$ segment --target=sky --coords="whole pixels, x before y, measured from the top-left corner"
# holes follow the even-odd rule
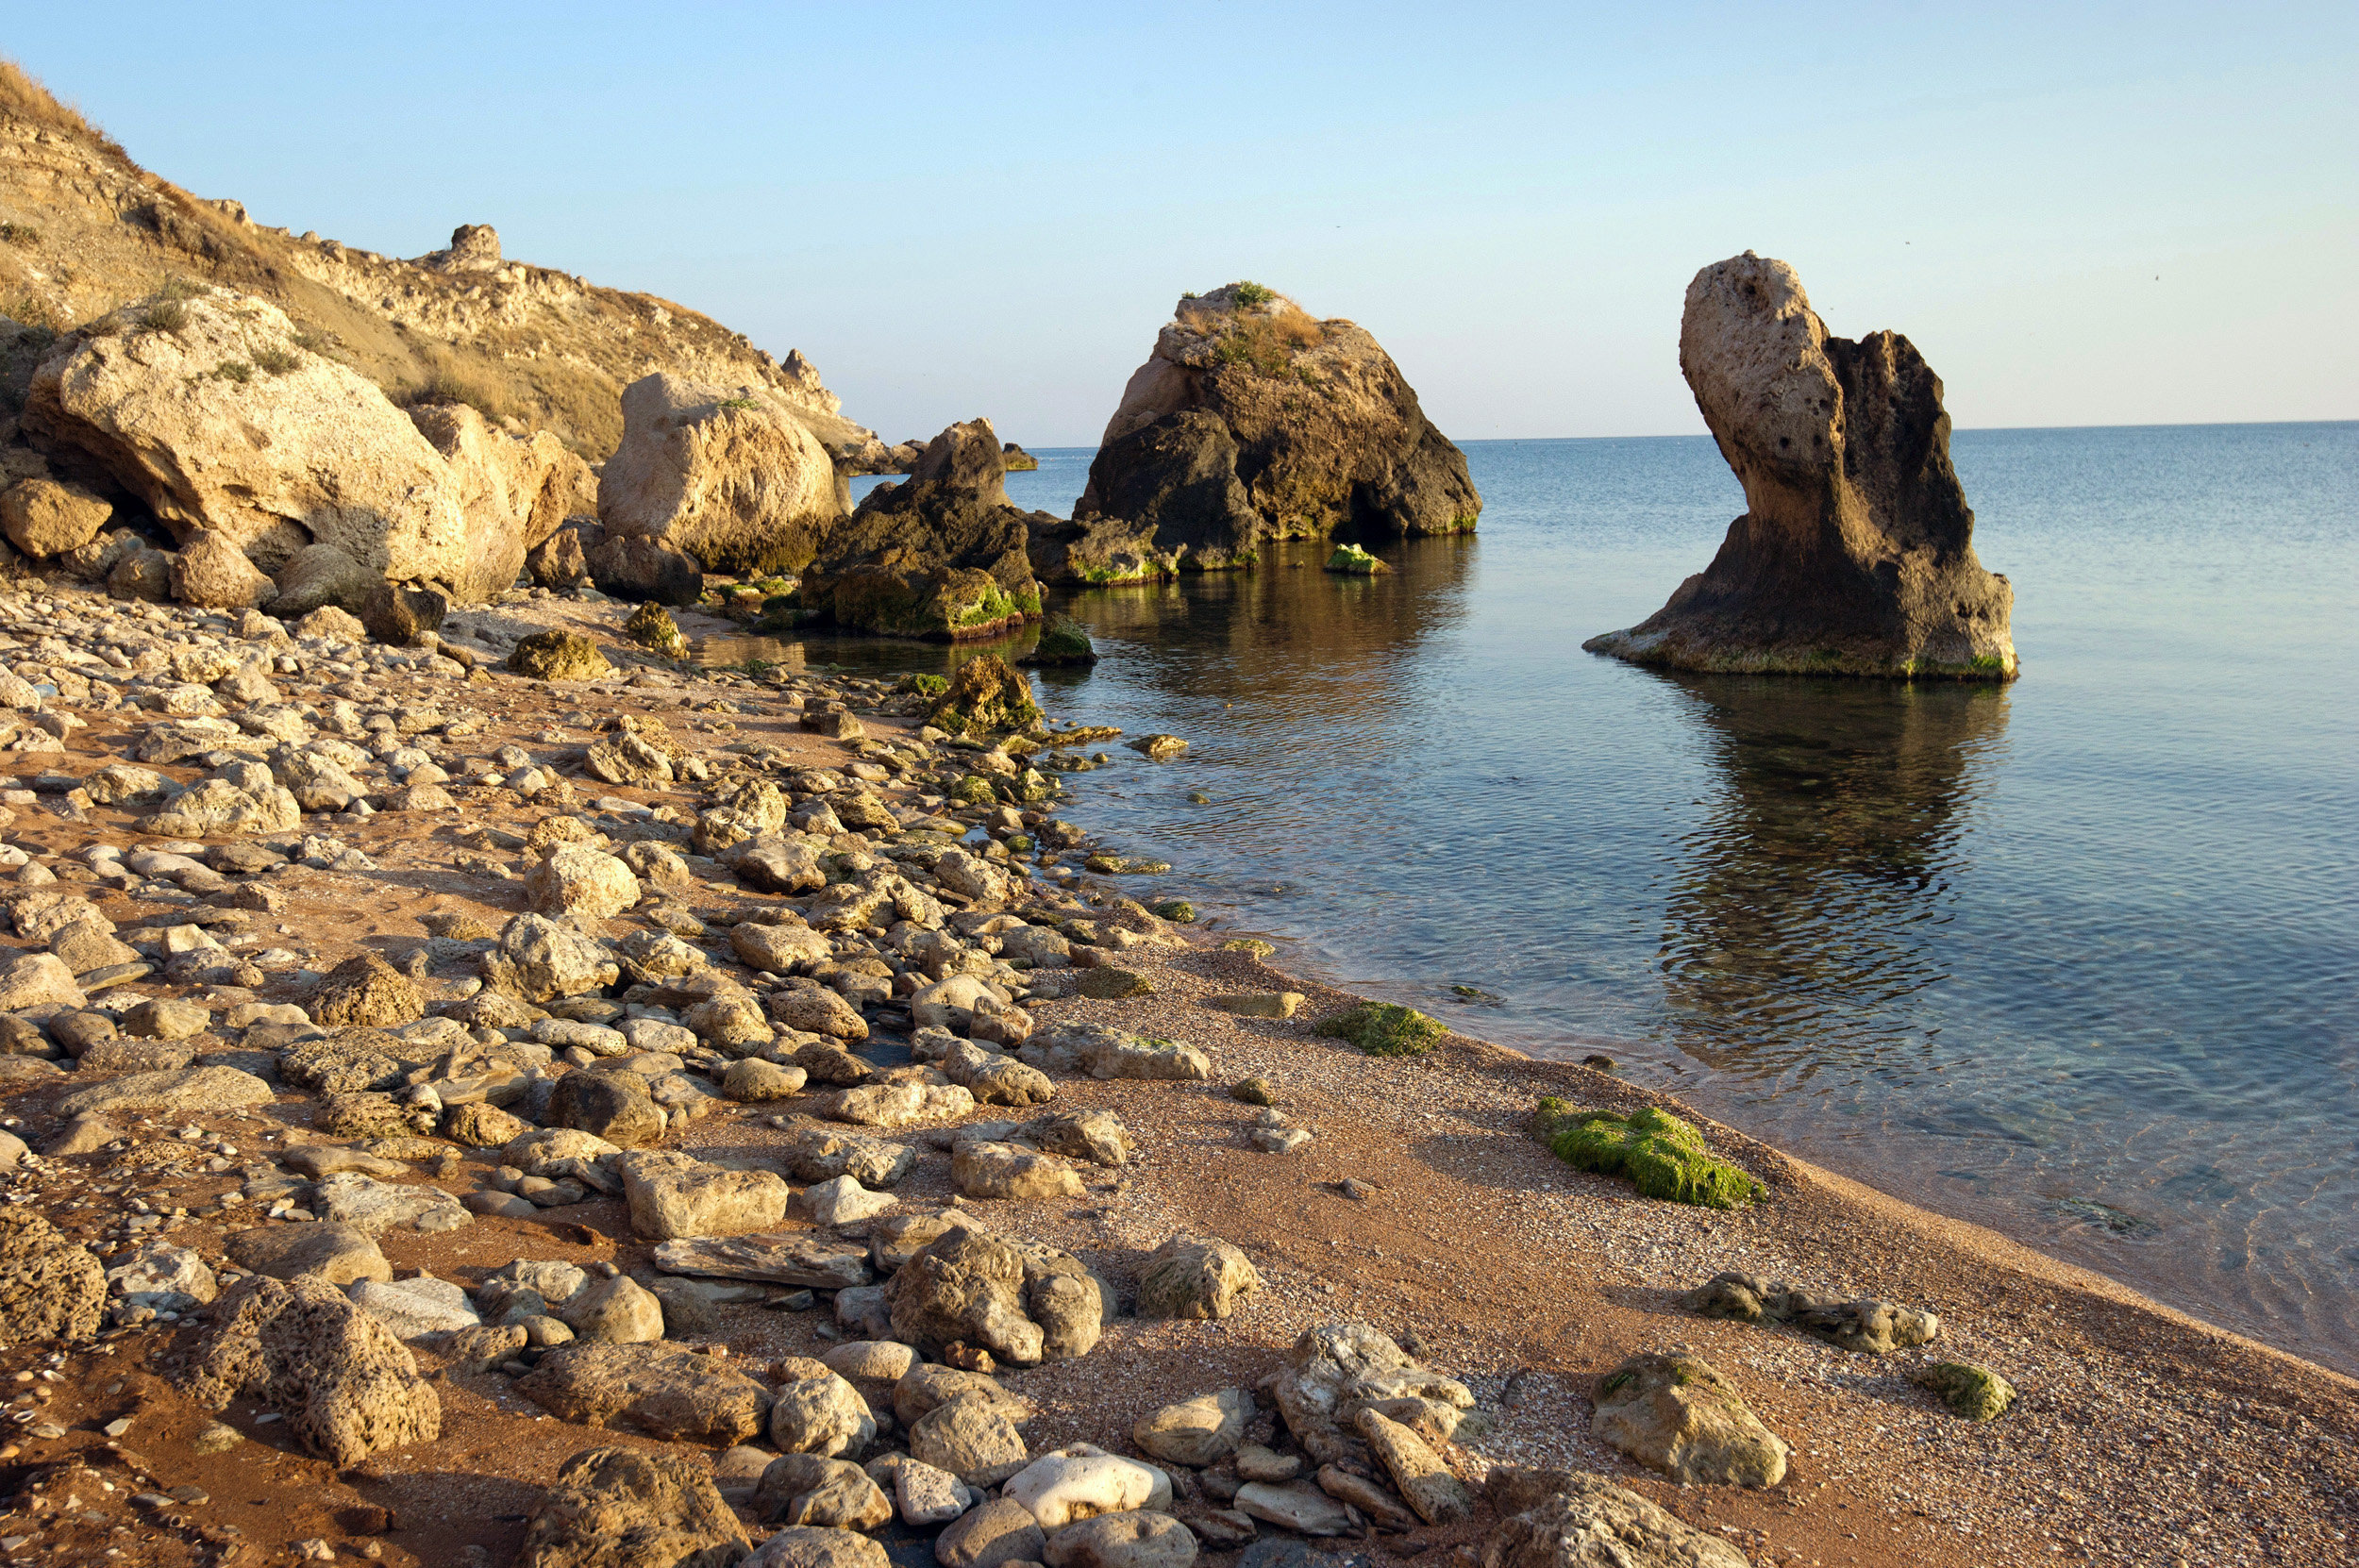
[[[1091,445],[1180,294],[1249,277],[1370,329],[1394,355],[1439,427],[1457,439],[1696,433],[1703,428],[1676,363],[1680,304],[1698,268],[1748,248],[1792,262],[1832,332],[1903,331],[1940,375],[1960,427],[2359,418],[2359,8],[2349,5],[1943,7],[1198,5],[155,5],[13,7],[0,47],[103,125],[146,166],[201,195],[242,199],[255,219],[405,257],[440,247],[460,222],[494,223],[509,256],[675,300],[817,365],[852,417],[898,441],[979,414],[1028,446]]]

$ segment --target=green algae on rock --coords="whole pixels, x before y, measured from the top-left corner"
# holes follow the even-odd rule
[[[591,638],[581,632],[558,627],[521,638],[510,656],[507,666],[515,673],[544,681],[599,679],[615,673]]]
[[[1422,1056],[1431,1049],[1448,1032],[1439,1022],[1416,1010],[1395,1004],[1369,1001],[1319,1024],[1317,1032],[1323,1036],[1344,1040],[1367,1055],[1395,1056]]]
[[[1355,543],[1344,543],[1338,545],[1322,567],[1326,572],[1344,575],[1370,575],[1390,572],[1390,567],[1383,561]]]
[[[1020,665],[1041,667],[1096,664],[1099,657],[1085,627],[1069,616],[1057,614],[1051,616],[1034,649],[1017,660]]]
[[[1159,918],[1177,924],[1194,924],[1196,918],[1196,911],[1193,904],[1185,900],[1168,900],[1159,902],[1149,907],[1151,912]]]
[[[1260,939],[1246,938],[1235,938],[1221,942],[1221,950],[1243,953],[1257,959],[1264,959],[1274,954],[1276,950],[1273,944]]]
[[[1970,1421],[1984,1422],[1996,1419],[2009,1408],[2016,1397],[2016,1390],[1999,1375],[1970,1363],[1936,1362],[1912,1373],[1911,1381],[1933,1393],[1952,1412]]]
[[[928,722],[953,735],[974,737],[996,732],[1027,730],[1042,723],[1042,714],[1031,694],[1028,679],[996,655],[981,654],[961,664],[928,715]]]
[[[624,631],[635,643],[668,657],[682,657],[688,650],[687,640],[669,612],[661,605],[651,601],[641,605],[625,624]]]
[[[1712,1156],[1700,1133],[1689,1124],[1651,1107],[1628,1115],[1579,1109],[1557,1097],[1542,1097],[1534,1117],[1534,1130],[1557,1157],[1580,1169],[1630,1178],[1643,1196],[1722,1209],[1738,1207],[1763,1194],[1762,1184],[1741,1170]]]

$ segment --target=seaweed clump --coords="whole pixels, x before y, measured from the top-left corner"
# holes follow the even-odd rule
[[[1540,1100],[1533,1129],[1557,1157],[1579,1169],[1629,1178],[1644,1197],[1724,1209],[1739,1207],[1764,1194],[1763,1186],[1745,1171],[1713,1157],[1701,1134],[1693,1126],[1650,1106],[1627,1116],[1600,1110],[1580,1109],[1552,1095]]]
[[[1445,1026],[1430,1016],[1406,1007],[1388,1003],[1365,1002],[1319,1025],[1317,1032],[1323,1036],[1344,1040],[1369,1056],[1422,1056],[1437,1045],[1447,1033]]]

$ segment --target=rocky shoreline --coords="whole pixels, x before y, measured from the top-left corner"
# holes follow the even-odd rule
[[[702,670],[644,651],[597,595],[519,591],[459,610],[428,647],[371,644],[329,614],[303,626],[30,585],[0,597],[8,708],[0,1126],[0,1360],[12,1428],[0,1447],[0,1548],[16,1560],[195,1562],[778,1563],[1314,1568],[1337,1562],[1969,1563],[2337,1561],[2359,1509],[2359,1387],[1979,1231],[1892,1202],[1603,1075],[1442,1034],[1138,907],[1052,782],[1116,738],[1041,722],[1016,678],[970,660],[956,690],[828,675]],[[515,649],[572,639],[595,648],[601,679],[544,681],[505,670]],[[1940,1382],[1963,1364],[2015,1391],[1995,1420]],[[1717,1169],[1726,1209],[1642,1195]],[[684,611],[688,637],[729,629]]]

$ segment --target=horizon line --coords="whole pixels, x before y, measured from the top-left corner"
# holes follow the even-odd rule
[[[1952,434],[1991,433],[2222,428],[2250,428],[2359,425],[2359,416],[2342,418],[2306,420],[2172,421],[2131,424],[1963,426],[1952,425]],[[1530,442],[1688,440],[1712,439],[1708,431],[1639,434],[1481,437],[1453,441],[1458,446]],[[1097,451],[1097,445],[1059,445],[1024,446],[1028,453]]]

